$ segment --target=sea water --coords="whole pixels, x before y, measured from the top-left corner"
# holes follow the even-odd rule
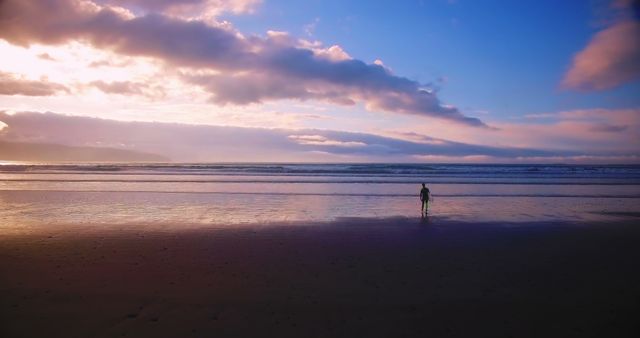
[[[424,181],[434,196],[429,208],[430,215],[435,218],[478,222],[595,221],[637,218],[640,213],[640,165],[529,165],[411,164],[78,164],[6,164],[0,165],[0,223],[3,228],[27,224],[67,224],[71,223],[108,224],[154,223],[235,225],[245,223],[266,223],[288,221],[327,221],[345,217],[420,217],[419,191]]]

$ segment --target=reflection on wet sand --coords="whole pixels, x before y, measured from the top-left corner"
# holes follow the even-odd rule
[[[285,221],[322,221],[345,217],[388,217],[392,216],[415,217],[421,215],[418,197],[372,196],[288,195],[241,194],[118,192],[65,192],[43,191],[0,191],[0,217],[4,224],[33,223],[50,223],[66,224],[91,222],[108,224],[129,223],[213,224],[226,225],[261,222],[265,223]],[[523,222],[556,220],[560,221],[619,220],[627,213],[637,210],[638,198],[546,197],[444,197],[436,195],[436,201],[430,204],[430,214],[465,221],[498,221]]]

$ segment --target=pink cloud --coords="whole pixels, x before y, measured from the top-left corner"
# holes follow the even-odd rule
[[[590,91],[609,89],[636,80],[640,78],[640,23],[631,15],[618,20],[611,26],[597,33],[583,50],[576,54],[571,67],[563,79],[563,87]],[[626,5],[616,2],[616,8],[632,8],[631,4]]]
[[[491,137],[496,138],[496,142],[505,141],[516,146],[528,145],[542,148],[569,149],[587,152],[602,152],[610,155],[631,154],[637,155],[640,148],[640,109],[593,109],[577,110],[545,114],[538,114],[535,122],[499,124],[500,130],[494,133]]]
[[[42,59],[43,60],[51,61],[55,61],[57,60],[50,55],[51,54],[45,53],[40,53],[42,54],[38,54],[38,58]]]
[[[258,5],[263,1],[260,0],[98,0],[97,3],[109,4],[140,9],[151,12],[159,12],[173,16],[191,19],[211,19],[225,12],[228,12],[236,14],[249,13],[253,12]]]
[[[143,96],[151,98],[163,97],[164,93],[163,89],[149,85],[147,83],[127,81],[116,81],[112,82],[98,81],[93,81],[87,85],[100,89],[103,93],[126,95],[134,95]]]
[[[22,78],[9,73],[1,72],[0,70],[0,95],[13,95],[36,96],[51,96],[61,92],[69,92],[69,89],[61,84],[50,82],[46,80],[35,81]]]

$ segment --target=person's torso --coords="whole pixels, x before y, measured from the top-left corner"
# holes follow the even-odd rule
[[[422,188],[420,192],[421,197],[426,198],[428,197],[429,193],[429,189],[427,188]]]

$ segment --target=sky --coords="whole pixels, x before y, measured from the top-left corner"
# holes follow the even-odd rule
[[[173,161],[198,162],[266,161],[271,162],[427,162],[552,163],[640,163],[640,0],[499,1],[443,0],[395,1],[275,0],[3,0],[0,9],[0,141],[86,147],[106,147],[160,155]]]

